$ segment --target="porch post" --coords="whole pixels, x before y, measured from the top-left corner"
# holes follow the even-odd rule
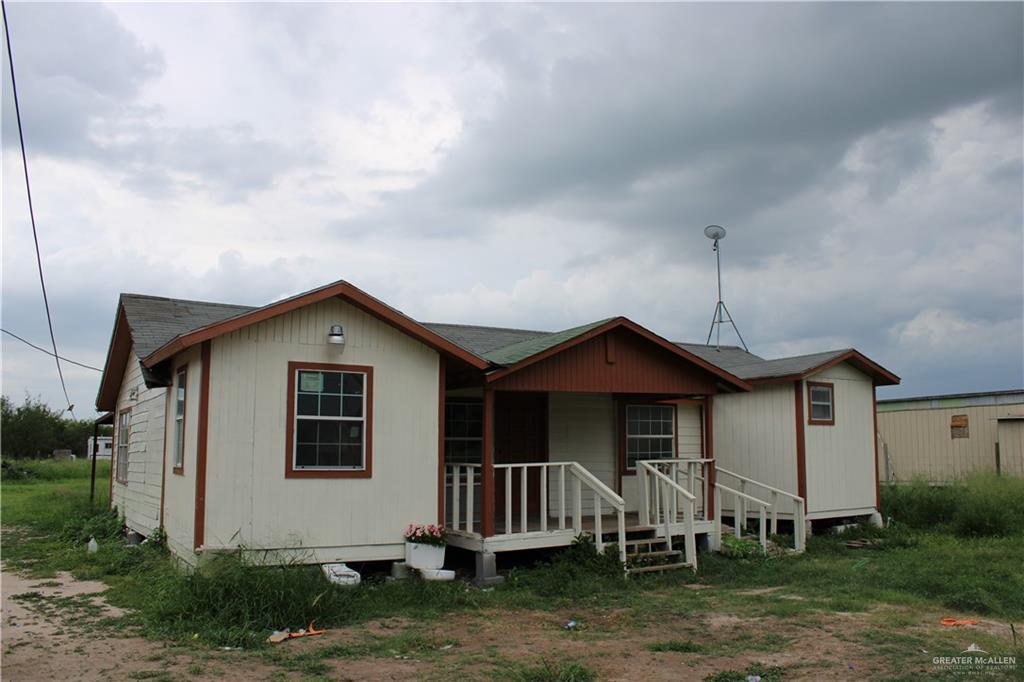
[[[446,473],[445,450],[445,421],[446,399],[446,361],[444,356],[439,354],[438,405],[438,495],[437,508],[438,518],[437,523],[445,526],[446,518]],[[454,480],[453,489],[458,487],[460,481]]]
[[[715,520],[715,500],[716,462],[714,458],[713,427],[713,396],[709,395],[705,397],[704,412],[704,458],[713,460],[707,463],[707,493],[706,510],[710,512],[707,520]]]
[[[494,536],[495,522],[494,458],[494,391],[485,385],[483,393],[483,448],[481,478],[482,497],[481,504],[481,534],[484,538]]]

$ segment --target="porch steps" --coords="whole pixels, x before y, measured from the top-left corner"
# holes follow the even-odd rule
[[[628,573],[633,574],[660,572],[685,568],[692,567],[690,563],[676,562],[678,563],[662,564],[658,564],[636,567],[628,569]]]

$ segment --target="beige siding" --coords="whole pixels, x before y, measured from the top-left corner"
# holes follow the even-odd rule
[[[806,423],[810,410],[807,400],[806,381],[801,394],[804,402],[807,491],[808,513],[825,516],[829,513],[858,512],[863,513],[876,507],[876,493],[873,400],[874,385],[870,377],[843,363],[812,376],[809,380],[834,383],[835,425],[810,425]]]
[[[880,453],[880,474],[889,480],[906,480],[919,475],[933,481],[945,481],[961,479],[973,472],[995,471],[995,444],[997,440],[997,419],[1013,409],[1022,410],[1024,406],[986,405],[892,411],[879,411],[878,426],[882,447]],[[953,415],[967,415],[969,425],[969,438],[952,438],[950,425]]]
[[[752,393],[723,394],[715,397],[713,405],[714,451],[717,465],[729,470],[794,494],[798,493],[796,470],[796,438],[793,383],[786,382],[782,384],[769,384],[756,387]],[[721,482],[732,487],[730,479],[722,478]]]
[[[159,517],[161,490],[161,465],[163,454],[163,413],[166,396],[166,388],[147,389],[143,381],[138,358],[132,350],[129,354],[129,359],[116,402],[116,416],[126,409],[131,409],[128,452],[127,482],[123,484],[115,480],[112,487],[112,502],[124,516],[128,526],[145,536],[150,535],[159,525]],[[115,415],[115,425],[119,423]]]
[[[198,424],[201,380],[202,372],[200,348],[194,347],[175,357],[172,362],[173,374],[179,368],[187,364],[185,417],[184,424],[184,453],[182,474],[173,473],[174,424],[175,406],[173,392],[168,395],[164,416],[167,454],[164,465],[165,487],[164,512],[164,526],[169,546],[183,560],[193,564],[196,475],[196,462],[198,438]]]
[[[398,558],[403,553],[401,531],[409,522],[433,522],[437,516],[438,353],[385,323],[338,299],[332,299],[220,337],[212,342],[205,544],[210,547],[242,545],[254,549],[297,549],[305,559],[320,561]],[[372,479],[285,479],[288,361],[367,365],[374,367]],[[347,342],[343,351],[326,343],[326,333],[331,324],[343,324]]]
[[[616,406],[610,394],[550,393],[549,398],[549,461],[575,461],[588,470],[614,491],[617,486]],[[553,480],[549,496],[549,508],[554,511],[557,497]],[[593,507],[591,496],[584,495],[584,513],[592,513]],[[567,505],[571,503],[571,488],[567,477]]]
[[[998,437],[1000,456],[1000,471],[1005,475],[1024,476],[1024,420],[1005,420],[998,422]]]

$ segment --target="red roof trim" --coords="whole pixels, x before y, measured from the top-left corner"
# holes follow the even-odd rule
[[[516,363],[487,375],[486,382],[491,383],[579,344],[601,335],[616,328],[625,328],[658,345],[673,354],[698,366],[740,390],[749,391],[752,387],[747,382],[691,353],[624,317],[617,317],[603,324],[547,349],[523,359]]]
[[[345,281],[339,281],[302,294],[224,320],[176,337],[143,359],[143,365],[150,367],[196,344],[333,297],[341,298],[440,352],[446,353],[478,369],[485,369],[490,366],[488,362],[451,342],[395,309]]]
[[[96,407],[98,411],[113,411],[116,406],[116,399],[127,363],[131,353],[132,341],[126,315],[123,306],[119,300],[115,319],[115,323],[96,400]]]

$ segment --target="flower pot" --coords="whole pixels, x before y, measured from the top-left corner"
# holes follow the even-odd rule
[[[416,569],[439,569],[443,567],[445,554],[445,546],[437,546],[420,543],[406,542],[405,547],[407,565]]]

